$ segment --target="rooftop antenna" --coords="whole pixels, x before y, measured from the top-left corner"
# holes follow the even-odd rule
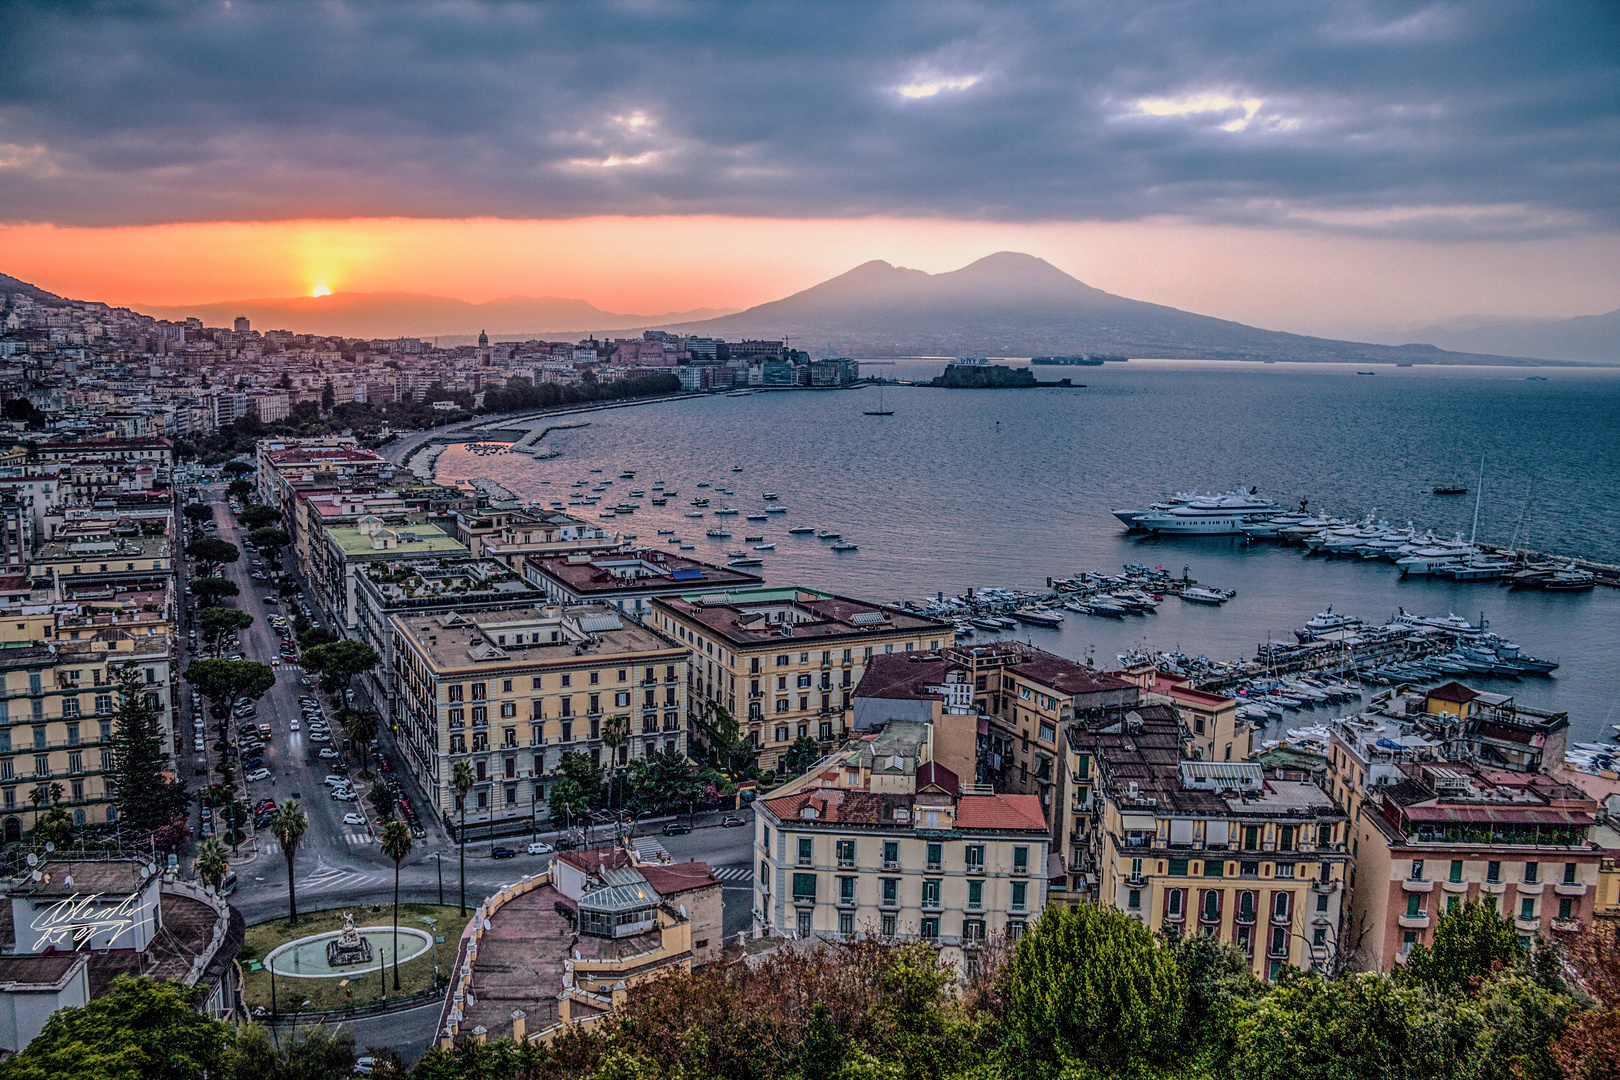
[[[1479,478],[1479,485],[1476,495],[1476,506],[1470,543],[1473,544],[1477,538],[1477,532],[1483,489],[1483,480],[1485,461],[1485,456],[1482,454]]]

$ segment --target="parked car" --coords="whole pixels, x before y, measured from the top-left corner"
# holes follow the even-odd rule
[[[269,779],[271,774],[268,769],[261,767],[245,774],[244,779],[249,782],[254,782]]]
[[[554,851],[553,846],[547,843],[539,841],[533,841],[527,847],[527,853],[531,855],[547,854]]]
[[[347,778],[341,775],[333,774],[328,774],[324,779],[324,783],[329,786],[345,786],[348,782]]]
[[[691,833],[691,827],[685,823],[678,821],[672,821],[665,824],[662,831],[664,835],[676,835]]]
[[[340,751],[330,747],[323,747],[319,752],[319,756],[324,759],[333,759],[341,756]]]
[[[349,825],[366,825],[366,819],[361,813],[349,813],[344,816],[343,823]]]
[[[720,822],[721,827],[729,828],[745,826],[748,823],[742,818],[728,815],[722,818]]]
[[[309,735],[310,742],[321,743],[330,741],[330,736],[323,731],[316,730]]]
[[[342,789],[344,790],[334,791],[332,797],[337,800],[347,802],[356,800],[356,795],[351,789]]]
[[[513,848],[502,846],[494,846],[491,850],[491,857],[495,859],[507,859],[515,857],[517,853]]]
[[[194,738],[193,749],[194,747],[194,752],[201,752],[205,751],[205,745],[203,737],[199,735]]]

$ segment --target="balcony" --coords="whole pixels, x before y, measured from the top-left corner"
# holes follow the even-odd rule
[[[855,896],[851,895],[849,896],[840,896],[836,902],[837,906],[841,908],[852,908],[856,907],[858,902]]]
[[[1447,880],[1442,883],[1443,891],[1447,893],[1463,894],[1467,893],[1470,883],[1466,879],[1457,881]]]
[[[1506,883],[1501,881],[1495,881],[1487,880],[1481,884],[1481,892],[1496,895],[1502,895],[1505,891]]]
[[[1541,881],[1531,882],[1521,881],[1515,884],[1519,895],[1524,896],[1538,896],[1543,893],[1545,883]]]
[[[1253,925],[1256,920],[1255,912],[1251,910],[1247,911],[1240,909],[1235,917],[1235,922],[1240,925]]]
[[[1551,927],[1554,931],[1563,932],[1578,932],[1582,930],[1583,925],[1578,918],[1554,918],[1551,922]]]
[[[1317,879],[1312,881],[1312,888],[1316,893],[1323,894],[1330,894],[1339,890],[1342,884],[1339,880],[1335,879],[1331,880],[1325,880]]]
[[[1428,911],[1421,911],[1414,915],[1402,914],[1398,916],[1398,925],[1405,929],[1428,929],[1430,922]]]
[[[1433,879],[1417,879],[1409,878],[1402,881],[1403,891],[1410,893],[1431,893],[1434,885]]]
[[[1555,894],[1562,897],[1581,897],[1587,894],[1587,885],[1582,882],[1561,882],[1554,885]]]
[[[1518,917],[1514,921],[1516,927],[1520,933],[1527,934],[1533,934],[1537,932],[1541,929],[1541,921],[1539,917],[1532,917],[1528,918]]]

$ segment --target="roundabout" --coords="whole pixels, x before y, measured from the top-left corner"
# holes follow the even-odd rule
[[[277,976],[308,979],[337,978],[361,974],[378,963],[392,965],[396,959],[393,954],[395,929],[391,926],[370,926],[355,928],[351,926],[340,932],[329,932],[296,939],[274,949],[263,961]],[[398,962],[403,964],[426,953],[433,945],[432,937],[422,931],[402,926],[398,928],[399,949]],[[346,963],[330,958],[330,946],[352,930],[368,947],[369,959],[362,958]]]

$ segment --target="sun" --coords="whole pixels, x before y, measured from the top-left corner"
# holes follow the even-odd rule
[[[314,286],[311,296],[316,297],[323,297],[331,295],[331,291],[325,284]]]

